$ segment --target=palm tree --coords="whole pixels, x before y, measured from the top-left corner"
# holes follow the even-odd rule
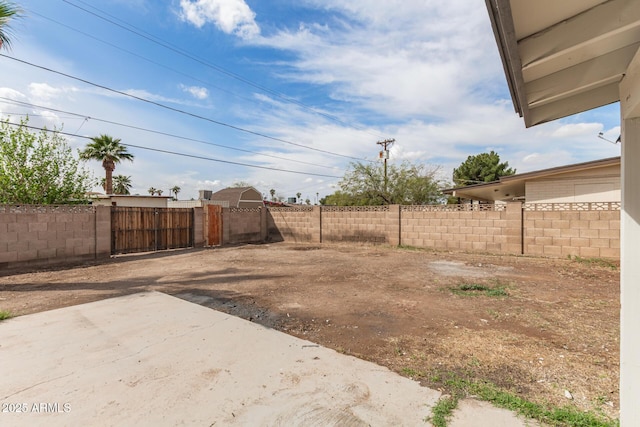
[[[175,199],[177,200],[178,194],[181,190],[181,188],[180,187],[176,185],[170,189],[170,192],[174,194],[175,195]]]
[[[80,158],[87,160],[95,160],[102,161],[102,165],[106,173],[105,188],[106,194],[113,194],[112,174],[116,164],[123,160],[133,161],[134,156],[128,152],[126,146],[120,144],[121,140],[102,133],[100,136],[91,138],[92,143],[87,144],[86,148],[80,154]]]
[[[274,201],[275,201],[275,196],[276,190],[274,189],[270,189],[271,200]]]
[[[132,185],[130,176],[117,175],[113,177],[114,185],[114,193],[117,194],[129,195]]]
[[[155,195],[158,190],[153,187],[150,187],[148,190],[149,194],[153,196]]]
[[[301,198],[301,194],[299,191],[297,194],[296,192],[297,199],[296,199],[299,204],[302,203]]]
[[[14,18],[22,17],[22,10],[16,5],[10,2],[0,0],[0,49],[4,47],[7,51],[11,46],[9,21]]]

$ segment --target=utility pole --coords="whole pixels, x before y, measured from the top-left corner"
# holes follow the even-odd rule
[[[386,140],[376,142],[383,147],[383,151],[380,151],[380,158],[384,159],[384,191],[386,195],[387,189],[387,185],[388,181],[387,176],[387,161],[389,157],[389,153],[388,149],[392,146],[396,139],[384,139]]]

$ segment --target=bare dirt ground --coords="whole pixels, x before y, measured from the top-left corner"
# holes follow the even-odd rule
[[[313,245],[278,243],[117,257],[101,263],[57,270],[0,272],[0,309],[21,315],[152,289],[223,311],[379,364],[420,381],[424,386],[447,390],[443,379],[449,372],[468,378],[486,380],[533,401],[561,406],[570,405],[618,419],[619,341],[619,272],[617,267],[573,260],[442,252],[361,245]],[[494,296],[481,288],[494,289]]]

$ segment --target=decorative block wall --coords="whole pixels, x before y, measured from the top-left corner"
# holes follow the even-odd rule
[[[268,208],[268,238],[273,241],[354,242],[382,243],[449,250],[474,251],[559,257],[570,255],[586,257],[619,258],[620,234],[620,202],[527,204],[515,202],[501,205],[460,205],[345,207],[317,207]]]
[[[2,205],[0,209],[0,267],[9,267],[27,264],[72,262],[109,257],[111,249],[111,234],[110,207],[96,206],[43,206],[21,205]]]
[[[418,206],[401,206],[401,238],[402,244],[419,247],[472,251],[480,251],[518,254],[521,250],[521,218],[520,203],[513,203],[505,205],[470,205]]]
[[[525,204],[523,228],[524,232],[524,248],[526,254],[559,257],[576,256],[588,258],[620,258],[620,202],[609,202],[593,203],[555,203]]]
[[[223,208],[223,244],[256,243],[264,241],[263,233],[262,208]]]

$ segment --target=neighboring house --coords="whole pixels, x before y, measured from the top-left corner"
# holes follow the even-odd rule
[[[169,196],[124,195],[107,195],[99,194],[91,197],[91,201],[92,205],[105,206],[136,207],[148,207],[167,208],[167,201],[173,197]]]
[[[261,193],[252,187],[229,187],[214,193],[204,190],[200,192],[200,199],[204,200],[208,200],[215,204],[235,208],[251,208],[262,207],[264,204]]]
[[[449,189],[442,191],[446,194],[463,199],[485,202],[508,201],[518,200],[530,203],[563,203],[586,202],[619,202],[621,198],[620,157],[604,159],[501,177],[498,181]]]

